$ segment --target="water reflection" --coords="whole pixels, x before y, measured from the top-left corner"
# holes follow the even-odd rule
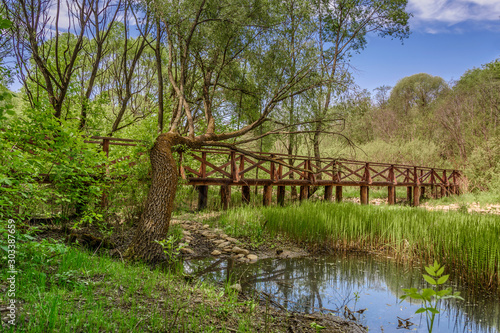
[[[427,332],[425,319],[414,313],[421,305],[409,300],[399,304],[399,297],[402,293],[401,289],[412,287],[423,288],[427,287],[421,277],[422,268],[416,268],[396,264],[392,260],[363,255],[344,254],[335,257],[261,260],[254,264],[235,265],[229,260],[214,260],[191,262],[185,264],[185,270],[205,280],[217,282],[224,281],[230,277],[232,281],[239,281],[245,291],[250,292],[254,290],[272,295],[273,299],[291,311],[312,312],[333,312],[338,316],[354,316],[364,325],[374,332],[399,332],[406,327],[415,332]],[[451,281],[454,291],[461,291],[465,301],[446,300],[442,305],[442,310],[435,323],[435,332],[498,332],[500,320],[500,301],[498,297],[481,294],[473,295]]]

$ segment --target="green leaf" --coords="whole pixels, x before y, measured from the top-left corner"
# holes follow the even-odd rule
[[[416,310],[415,314],[423,313],[427,311],[425,308],[418,308],[420,309]]]
[[[424,280],[425,280],[429,283],[433,285],[437,285],[437,284],[436,280],[429,276],[424,274],[423,276]]]
[[[427,299],[428,299],[432,296],[436,295],[436,292],[432,289],[424,289],[422,292],[422,296]]]
[[[433,269],[432,266],[430,266],[426,267],[428,266],[424,267],[427,273],[432,276],[436,276],[437,275]]]
[[[437,282],[438,285],[444,284],[448,279],[449,277],[449,275],[445,275],[441,277],[440,277]]]
[[[443,266],[438,270],[437,275],[438,276],[439,276],[443,274],[445,266]]]
[[[437,309],[430,307],[429,307],[426,309],[430,312],[434,314],[438,314],[440,313]]]

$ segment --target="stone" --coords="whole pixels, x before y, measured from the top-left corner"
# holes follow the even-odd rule
[[[219,250],[215,250],[211,252],[211,255],[216,256],[220,255],[221,253]]]
[[[191,249],[187,247],[185,247],[183,248],[179,251],[185,254],[194,254],[194,251]]]
[[[188,236],[192,235],[191,234],[190,231],[184,230],[182,230],[183,235]]]
[[[236,257],[239,258],[245,257],[245,255],[241,253],[239,254],[237,254]]]
[[[225,239],[230,242],[234,243],[238,243],[239,241],[237,239],[230,237],[226,237]]]
[[[224,239],[229,236],[225,235],[227,234],[222,233],[218,236],[221,238]]]
[[[216,244],[220,244],[226,242],[223,240],[217,239],[219,240],[214,240],[213,243]]]
[[[224,248],[223,251],[227,253],[231,253],[232,249],[230,248]]]
[[[208,224],[204,224],[202,228],[204,229],[208,229],[210,226]]]
[[[248,256],[247,254],[247,258],[251,261],[257,261],[258,257],[258,256],[253,254],[249,254]]]
[[[249,255],[249,251],[245,249],[242,249],[236,246],[234,248],[233,246],[232,252],[239,254]]]
[[[235,291],[241,292],[242,290],[242,288],[240,284],[236,284],[232,285],[228,288],[230,289],[237,290]]]
[[[224,242],[219,244],[216,246],[219,248],[224,248],[230,245],[230,242]]]
[[[193,239],[193,238],[189,236],[185,236],[184,239],[186,241],[192,241]]]

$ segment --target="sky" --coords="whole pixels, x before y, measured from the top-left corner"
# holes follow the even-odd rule
[[[384,85],[393,87],[400,79],[414,74],[423,73],[442,77],[445,81],[458,80],[468,69],[479,68],[484,64],[488,63],[500,58],[500,0],[409,0],[407,8],[413,15],[410,21],[411,36],[402,42],[394,39],[369,36],[366,48],[351,58],[350,63],[354,70],[355,79],[358,86],[371,92],[376,88]]]

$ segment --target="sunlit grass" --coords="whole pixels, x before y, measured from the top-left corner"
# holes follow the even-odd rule
[[[483,214],[466,214],[458,212],[430,212],[423,209],[393,206],[364,206],[347,203],[340,204],[316,202],[306,202],[301,205],[297,205],[284,208],[278,207],[263,208],[258,211],[250,209],[240,209],[229,212],[223,218],[224,223],[232,225],[244,224],[246,230],[249,223],[261,227],[265,226],[265,232],[271,235],[283,233],[297,241],[343,250],[357,250],[383,252],[388,252],[403,260],[420,260],[431,261],[436,259],[450,267],[455,275],[488,289],[497,289],[500,284],[499,270],[500,258],[500,217]]]

